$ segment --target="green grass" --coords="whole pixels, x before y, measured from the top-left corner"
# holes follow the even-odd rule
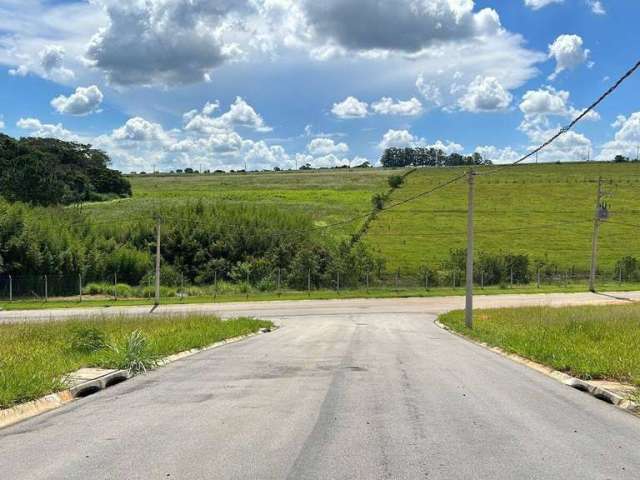
[[[318,226],[342,221],[358,215],[365,215],[371,210],[371,198],[374,193],[388,190],[387,177],[398,171],[375,169],[332,170],[214,175],[162,175],[128,176],[134,193],[133,198],[104,203],[94,203],[84,207],[101,221],[120,220],[128,215],[149,212],[160,202],[164,205],[179,205],[196,200],[219,201],[234,203],[249,203],[261,206],[274,206],[290,209],[294,212],[308,214]],[[334,230],[339,234],[352,234],[363,224],[364,219]]]
[[[505,169],[493,175],[478,176],[476,180],[476,252],[529,254],[531,261],[538,259],[557,264],[561,269],[574,267],[581,272],[589,271],[594,210],[598,177],[602,176],[607,181],[604,190],[610,194],[607,199],[613,213],[611,221],[640,225],[640,164],[585,163],[579,164],[564,164],[526,165]],[[447,257],[451,248],[466,248],[467,183],[463,180],[437,192],[383,213],[370,226],[364,241],[387,260],[388,271],[414,272],[421,264],[436,267]],[[602,269],[612,273],[619,258],[627,255],[640,256],[640,237],[638,229],[606,222],[601,228],[599,260]],[[460,168],[419,169],[407,178],[406,184],[393,193],[388,203],[394,203],[423,192],[464,171]],[[570,225],[557,225],[562,222],[578,222]],[[479,168],[480,173],[492,167]]]
[[[396,289],[392,287],[381,288],[377,287],[368,289],[362,288],[343,290],[339,292],[332,290],[313,290],[309,292],[284,290],[280,292],[268,292],[252,291],[248,294],[232,293],[214,296],[196,296],[180,298],[174,296],[161,298],[161,305],[243,302],[249,301],[306,300],[352,299],[357,298],[403,298],[456,296],[465,294],[464,288],[441,287],[426,289],[422,287],[401,287]],[[93,299],[85,296],[82,301],[70,299],[58,300],[52,299],[47,302],[40,300],[16,300],[12,302],[0,302],[0,309],[8,311],[90,307],[103,308],[145,305],[153,306],[153,300],[148,298],[106,299]],[[563,293],[588,292],[587,282],[577,283],[546,285],[537,288],[535,284],[525,285],[516,285],[512,288],[503,288],[499,286],[489,286],[483,289],[475,287],[475,295],[524,294]],[[599,284],[600,291],[615,291],[619,292],[640,290],[640,284],[610,282]]]
[[[564,308],[536,307],[509,309],[481,310],[475,312],[474,330],[469,330],[464,325],[464,312],[456,311],[439,317],[442,323],[470,337],[552,367],[556,369],[584,379],[602,379],[640,385],[640,303],[627,305],[568,307]]]
[[[83,367],[127,368],[132,365],[131,361],[142,360],[147,366],[153,365],[154,360],[174,353],[209,345],[221,340],[254,332],[263,327],[272,327],[271,322],[245,318],[223,321],[209,315],[190,315],[186,316],[151,316],[140,318],[105,318],[46,323],[0,324],[0,408],[6,408],[65,388],[64,375]],[[98,348],[100,337],[108,346]]]

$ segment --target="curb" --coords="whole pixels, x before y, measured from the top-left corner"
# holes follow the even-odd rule
[[[6,409],[0,411],[0,430],[25,420],[56,409],[74,401],[79,398],[85,397],[127,380],[134,377],[126,370],[117,370],[81,383],[63,391],[50,394],[35,400]],[[193,349],[168,356],[159,361],[158,368],[162,367],[205,351],[212,350],[228,344],[236,343],[250,338],[277,330],[279,326],[275,326],[271,329],[263,328],[256,332],[223,340],[202,348]]]
[[[633,401],[605,388],[556,370],[516,354],[510,353],[499,347],[492,346],[484,342],[477,341],[462,334],[441,323],[437,318],[433,323],[438,327],[456,336],[517,363],[526,366],[555,380],[567,386],[581,391],[610,404],[629,413],[640,416],[640,404]]]

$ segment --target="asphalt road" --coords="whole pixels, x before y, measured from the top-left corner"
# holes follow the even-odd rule
[[[432,323],[436,314],[462,299],[402,300],[262,304],[262,317],[275,319],[283,328],[271,333],[202,353],[6,429],[0,431],[0,471],[6,479],[454,479],[640,479],[640,419],[441,330]],[[588,296],[545,296],[545,300],[521,296],[480,300],[491,304],[574,303],[605,301]]]

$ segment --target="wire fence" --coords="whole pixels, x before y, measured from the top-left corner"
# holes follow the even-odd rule
[[[298,272],[282,269],[274,269],[264,272],[248,272],[245,278],[232,280],[221,273],[209,284],[195,284],[182,277],[179,282],[165,283],[161,282],[160,297],[168,298],[210,297],[214,299],[220,296],[245,296],[288,293],[311,294],[319,292],[363,292],[387,291],[391,294],[396,293],[438,290],[463,289],[465,285],[465,274],[463,269],[444,269],[419,271],[378,271],[355,276],[344,272],[318,273],[309,269]],[[61,275],[6,275],[0,275],[0,301],[31,301],[36,302],[59,301],[153,299],[155,295],[155,283],[151,276],[136,286],[119,282],[116,273],[105,278],[83,278],[81,274]],[[570,269],[553,271],[539,270],[513,271],[489,272],[477,268],[474,278],[475,290],[495,288],[503,289],[526,288],[537,289],[574,287],[578,285],[588,286],[589,274]],[[622,268],[610,271],[599,271],[595,282],[605,285],[640,283],[639,272],[625,272]]]

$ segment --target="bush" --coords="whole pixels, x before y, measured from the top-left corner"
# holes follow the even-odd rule
[[[388,178],[388,185],[393,189],[399,188],[404,182],[404,178],[402,176],[398,175],[393,175]]]
[[[158,358],[153,352],[145,335],[139,330],[135,330],[128,335],[125,339],[118,344],[109,345],[109,353],[106,359],[106,363],[113,368],[128,370],[131,375],[146,373],[147,369],[151,369],[158,365]]]

